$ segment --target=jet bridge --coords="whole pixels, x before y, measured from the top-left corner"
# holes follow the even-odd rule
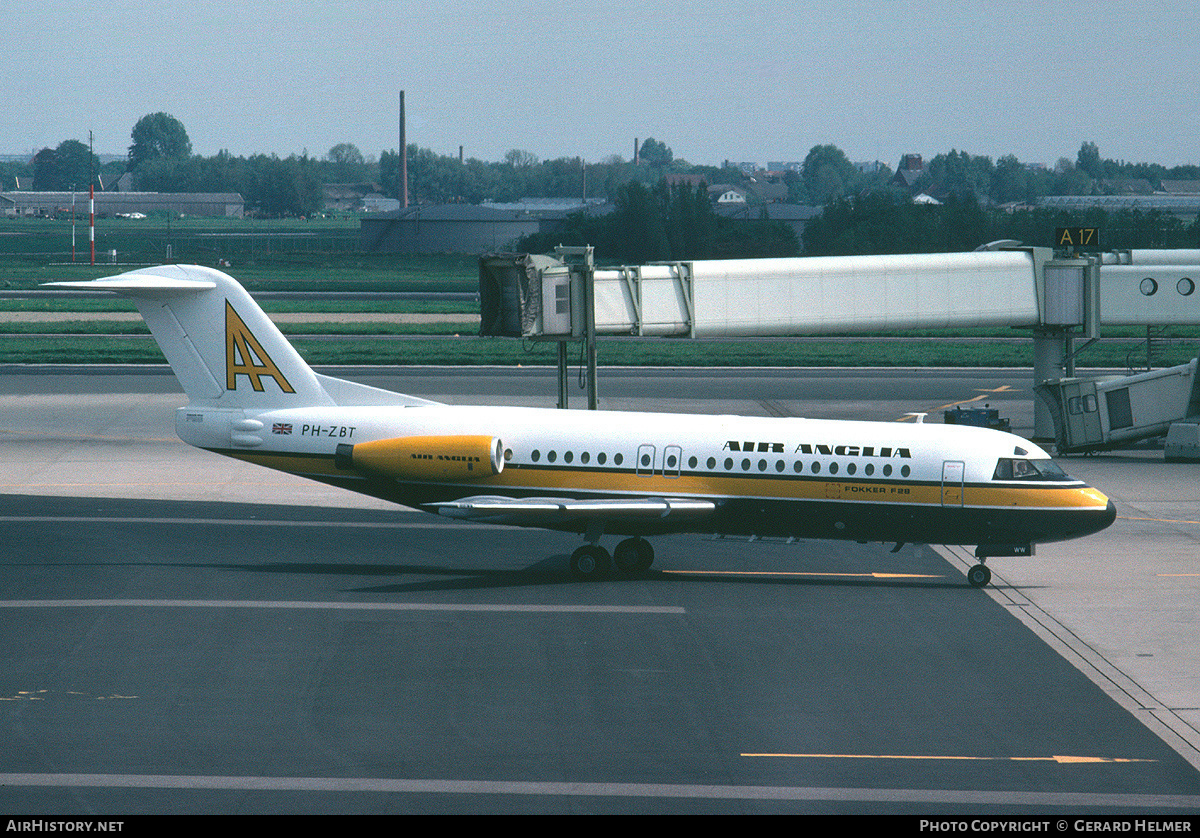
[[[567,407],[566,342],[588,342],[590,408],[595,406],[594,354],[595,336],[757,337],[830,334],[926,328],[1026,327],[1034,330],[1039,379],[1059,377],[1071,334],[1097,335],[1099,316],[1097,259],[1055,259],[1050,248],[999,247],[968,253],[686,261],[608,268],[594,268],[590,248],[559,248],[554,257],[510,253],[486,254],[480,258],[481,334],[559,342],[559,407]],[[1048,414],[1038,420],[1047,439],[1054,430]]]
[[[713,337],[799,336],[929,328],[1009,327],[1030,329],[1034,347],[1034,384],[1075,380],[1076,358],[1100,336],[1101,324],[1128,325],[1200,324],[1200,250],[1137,250],[1081,256],[1002,241],[970,253],[731,260],[701,260],[596,268],[589,248],[559,248],[554,257],[507,253],[483,255],[480,260],[481,334],[559,342],[559,407],[567,407],[567,341],[587,342],[589,406],[596,407],[595,340],[598,335]],[[1062,439],[1063,399],[1035,400],[1035,439]],[[1139,380],[1131,386],[1131,411],[1144,393],[1146,401],[1178,398]],[[1136,418],[1133,426],[1109,424],[1108,442],[1124,442],[1126,427],[1142,427]],[[1084,446],[1098,444],[1091,435],[1079,438]],[[1146,418],[1147,428],[1160,422]]]
[[[594,285],[595,331],[601,335],[732,337],[822,334],[920,328],[1008,326],[1038,326],[1047,307],[1059,316],[1064,313],[1061,299],[1075,299],[1083,292],[1080,272],[1046,275],[1038,266],[1050,257],[1050,250],[1030,248],[1010,251],[915,255],[688,261],[595,269],[588,279],[558,263],[523,254],[493,254],[482,257],[479,270],[484,334],[532,338],[583,337],[583,285]],[[1072,315],[1081,326],[1085,310],[1079,305]],[[1066,296],[1056,290],[1064,281],[1070,285]]]

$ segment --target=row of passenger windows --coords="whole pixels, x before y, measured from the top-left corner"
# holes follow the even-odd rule
[[[759,459],[756,463],[749,458],[744,458],[738,463],[732,458],[725,458],[721,464],[725,471],[734,471],[738,465],[741,471],[749,472],[756,468],[760,472],[765,472],[773,467],[775,472],[784,473],[789,465],[782,459],[775,460],[773,466],[767,459]],[[680,460],[674,453],[666,457],[664,469],[669,473],[678,471]],[[642,453],[639,462],[640,468],[648,470],[653,467],[653,459],[650,453]],[[804,462],[796,459],[791,465],[792,472],[802,474],[806,469]],[[862,467],[862,473],[868,477],[876,474],[876,464],[868,463]],[[846,475],[857,475],[859,468],[858,464],[851,462],[844,466]],[[709,457],[705,464],[707,471],[715,471],[719,465],[716,457]],[[828,474],[839,474],[843,467],[837,462],[832,462],[827,465]],[[807,468],[813,474],[822,473],[822,462],[812,461]],[[893,476],[893,464],[884,464],[879,470],[883,477]],[[551,463],[558,462],[558,453],[552,449],[545,454],[546,461]],[[697,456],[690,456],[687,461],[688,468],[694,470],[700,465]],[[584,465],[591,463],[591,454],[582,451],[579,455],[579,462]],[[904,464],[898,470],[900,477],[909,477],[911,473],[910,465]],[[605,465],[609,457],[603,452],[596,455],[595,460],[598,465]],[[564,463],[572,463],[575,458],[574,452],[568,451],[561,456]],[[531,460],[536,463],[541,461],[542,453],[537,448],[531,452]],[[623,465],[623,455],[618,453],[612,456],[613,465]]]
[[[596,463],[603,466],[607,463],[608,457],[606,453],[601,452],[596,455]],[[582,452],[579,456],[579,460],[581,464],[589,464],[591,460],[591,455],[587,452]],[[557,461],[558,455],[556,451],[552,450],[546,453],[547,461],[553,463]],[[572,463],[575,457],[574,452],[568,451],[563,454],[563,461],[566,463]],[[534,463],[539,462],[541,458],[541,453],[538,449],[534,449],[531,453],[531,458]],[[624,459],[622,454],[618,453],[613,456],[613,463],[616,465],[622,465]]]
[[[742,471],[751,471],[755,466],[759,472],[765,472],[771,467],[767,460],[761,459],[755,464],[748,458],[743,458],[739,464]],[[797,474],[805,473],[805,466],[802,460],[792,462],[792,471]],[[862,467],[863,475],[873,476],[877,470],[875,464],[869,463]],[[811,473],[818,474],[822,472],[822,462],[812,461],[808,468]],[[773,467],[776,472],[781,473],[786,472],[787,464],[782,460],[776,460]],[[845,474],[854,475],[858,473],[858,465],[852,462],[845,465]],[[839,474],[841,467],[837,461],[828,464],[828,474]],[[880,470],[881,474],[886,477],[893,476],[893,466],[885,463]],[[735,465],[733,458],[726,458],[723,462],[723,466],[726,471],[734,471]],[[901,477],[909,477],[912,471],[908,465],[904,465],[898,470]],[[716,459],[710,457],[706,464],[709,470],[716,469]],[[692,457],[688,464],[694,468],[696,464],[696,458]]]

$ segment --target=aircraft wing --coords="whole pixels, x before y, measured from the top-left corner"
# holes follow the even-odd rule
[[[633,520],[701,518],[714,512],[717,506],[713,501],[672,498],[639,498],[586,500],[546,497],[512,498],[501,496],[473,496],[453,501],[424,504],[426,509],[448,517],[487,523],[526,525],[555,525],[577,520],[629,521]]]

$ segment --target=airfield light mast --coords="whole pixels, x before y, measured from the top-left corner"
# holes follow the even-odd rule
[[[399,93],[399,106],[400,112],[399,116],[400,168],[400,199],[402,208],[408,208],[407,154],[405,114],[405,94],[403,90]]]
[[[93,147],[93,132],[89,130],[89,216],[90,264],[95,265],[95,232],[94,185],[93,158],[94,160]]]

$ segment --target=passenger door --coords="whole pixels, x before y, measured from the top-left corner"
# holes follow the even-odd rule
[[[963,461],[944,461],[943,466],[942,484],[941,493],[943,506],[963,506],[963,490],[965,475],[965,465]]]

